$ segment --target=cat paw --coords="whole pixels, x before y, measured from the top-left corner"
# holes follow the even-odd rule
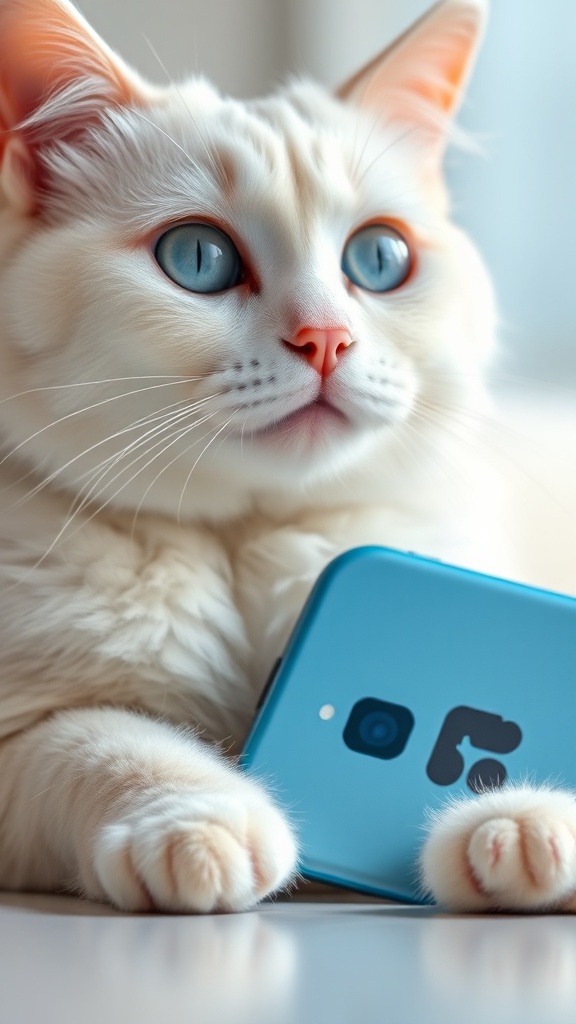
[[[295,839],[283,816],[264,795],[251,792],[248,801],[243,795],[168,793],[157,796],[119,821],[105,825],[97,836],[93,865],[103,896],[122,910],[133,911],[155,910],[189,912],[237,911],[248,909],[269,893],[283,886],[294,873],[297,853]]]
[[[441,906],[454,910],[516,909],[521,910],[572,909],[576,887],[576,798],[571,794],[560,791],[522,787],[487,793],[451,804],[433,819],[421,858],[423,885]]]

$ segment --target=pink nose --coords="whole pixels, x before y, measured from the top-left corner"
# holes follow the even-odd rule
[[[292,347],[298,350],[307,360],[312,367],[322,376],[326,377],[335,369],[339,357],[352,343],[352,339],[348,330],[343,328],[324,330],[305,327],[287,342]]]

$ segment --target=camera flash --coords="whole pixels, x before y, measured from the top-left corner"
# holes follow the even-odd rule
[[[321,707],[319,711],[319,715],[322,720],[330,720],[335,714],[335,709],[333,705],[329,704],[326,704]]]

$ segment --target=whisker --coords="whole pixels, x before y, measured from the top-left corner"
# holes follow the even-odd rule
[[[438,448],[435,449],[437,457],[445,464],[445,471],[448,479],[456,480],[457,492],[462,494],[463,483],[469,500],[475,503],[483,501],[483,485],[463,472],[465,466],[454,458],[451,458],[445,450]],[[409,428],[418,436],[427,437],[431,425],[443,428],[446,434],[461,444],[463,439],[460,433],[454,429],[450,421],[438,421],[437,418],[419,411],[413,419],[409,421]],[[521,547],[517,539],[516,532],[511,529],[509,525],[505,523],[506,542],[509,550],[521,555]],[[477,434],[473,433],[465,439],[473,443],[479,440]],[[424,431],[419,431],[416,422],[421,422],[424,427]]]
[[[494,453],[503,460],[532,485],[553,504],[556,508],[573,521],[573,511],[566,506],[557,496],[511,455],[488,439],[482,434],[471,430],[465,438],[466,442],[475,445],[477,449]],[[440,427],[453,437],[462,442],[463,438],[458,429],[458,425],[448,419],[440,419],[434,415],[435,410],[429,411],[422,405],[417,412],[422,422]]]
[[[42,565],[66,534],[66,541],[72,538],[116,499],[123,489],[131,483],[154,459],[152,459],[138,470],[129,480],[124,482],[120,487],[85,520],[80,523],[72,533],[67,532],[74,519],[86,508],[90,501],[83,501],[75,510],[74,508],[77,498],[72,503],[68,517],[44,553],[14,585],[15,586],[22,583]],[[184,437],[186,430],[190,431],[199,424],[195,423],[179,432]],[[215,413],[204,416],[204,421]]]
[[[149,391],[171,386],[175,383],[186,383],[183,381],[173,381],[148,387],[135,389],[118,395],[114,395],[62,416],[40,428],[17,445],[0,460],[0,467],[25,445],[46,431],[77,416],[88,412],[114,401],[137,394],[141,394]]]
[[[411,127],[400,134],[375,157],[373,159],[367,166],[357,180],[356,184],[359,186],[364,180],[366,176],[373,166],[389,152],[392,148],[411,135],[416,131],[416,127]]]
[[[243,462],[244,454],[244,433],[246,424],[249,417],[249,412],[245,418],[242,425],[240,436],[240,441],[241,459]]]
[[[129,484],[157,458],[161,456],[165,450],[173,444],[191,428],[200,425],[216,413],[215,411],[202,417],[191,425],[183,427],[178,427],[168,435],[173,440],[144,465],[128,480],[122,486],[116,494]],[[113,463],[105,468],[88,492],[83,497],[79,508],[79,512],[91,503],[98,487],[104,480],[109,471],[113,470],[115,466],[119,464],[128,452],[124,449],[115,459]],[[163,437],[154,444],[148,447],[125,466],[122,467],[118,473],[105,483],[107,487],[112,484],[134,465],[164,443],[167,437]],[[164,432],[165,428],[161,427],[156,429],[151,440]],[[189,411],[185,410],[187,415],[179,417],[179,420],[187,417]],[[173,426],[173,422],[167,426]]]
[[[123,429],[101,439],[93,445],[79,453],[62,466],[52,472],[46,477],[41,480],[29,491],[22,497],[12,504],[3,509],[4,512],[12,511],[20,507],[43,490],[71,465],[91,451],[123,434],[127,433],[148,422],[153,422],[154,418],[162,418],[162,413],[188,400],[182,400],[177,403],[172,403],[158,411],[158,415],[154,417],[151,413],[148,417],[142,417],[138,420],[133,422]],[[5,493],[22,484],[30,477],[36,478],[38,474],[38,468],[34,467],[11,483],[0,489],[0,495]],[[77,477],[75,483],[79,483],[85,476],[89,476],[93,472],[94,466],[90,469]],[[103,465],[106,460],[98,465]]]
[[[158,436],[175,423],[184,419],[214,398],[220,396],[219,392],[192,403],[187,403],[185,407],[163,417],[157,417],[160,421],[152,429],[148,430],[118,452],[102,461],[99,466],[107,465],[111,469],[128,454],[136,450],[149,439]]]
[[[366,98],[369,90],[380,70],[378,62],[377,62],[369,75],[365,77],[360,99],[356,106],[361,110],[366,108]],[[367,145],[376,127],[383,117],[380,111],[368,132],[361,152],[353,171],[352,176],[355,179],[363,156]],[[356,117],[355,136],[353,150],[354,151],[356,147],[360,117]]]
[[[135,527],[137,517],[148,493],[164,472],[165,472],[180,458],[187,454],[194,446],[202,441],[210,432],[210,430],[199,438],[195,439],[193,443],[179,453],[165,466],[161,469],[154,479],[146,489],[135,511],[132,523],[132,535]],[[179,437],[175,439],[174,443],[181,440],[197,426],[201,425],[217,413],[215,412],[205,416],[199,421],[191,425],[184,429]],[[172,445],[168,445],[158,454],[162,455]]]
[[[15,393],[0,400],[0,405],[18,398],[37,393],[49,391],[70,389],[80,387],[95,386],[101,384],[113,383],[136,380],[162,380],[169,379],[175,383],[188,383],[204,379],[204,376],[190,377],[182,375],[136,375],[124,377],[98,379],[90,381],[73,382],[60,385],[42,386]]]
[[[166,450],[179,440],[180,440],[197,427],[216,414],[216,410],[213,413],[207,414],[199,420],[176,431],[174,439],[152,458],[142,466],[126,481],[102,504],[83,522],[82,522],[70,536],[72,537],[83,528],[105,509],[108,505],[116,499],[120,493],[142,473],[154,461],[163,455]],[[145,452],[129,465],[132,465],[141,458],[150,453],[159,444],[156,444]],[[76,511],[83,511],[91,501],[89,502],[84,502],[82,507]],[[122,473],[121,472],[108,483],[113,483]],[[180,452],[178,457],[186,453],[187,449],[181,453]]]
[[[170,85],[174,90],[192,121],[197,133],[199,140],[203,146],[214,173],[218,175],[221,171],[221,167],[218,166],[218,156],[217,151],[212,152],[205,140],[197,122],[193,115],[180,90],[172,78],[165,64],[149,39],[145,37],[148,46],[164,73]],[[205,174],[204,168],[196,164],[196,168],[200,170]],[[179,145],[174,140],[167,136],[175,145]]]
[[[20,507],[47,487],[72,465],[99,447],[113,440],[142,426],[159,421],[163,424],[171,421],[177,414],[167,417],[166,412],[175,407],[185,403],[186,407],[181,413],[188,413],[213,396],[191,403],[186,399],[166,406],[152,414],[140,418],[124,428],[100,440],[82,451],[70,459],[64,465],[59,467],[42,480],[24,496],[3,511],[12,511]],[[115,453],[77,478],[76,483],[80,482],[84,477],[93,475],[100,468],[113,461],[119,454]],[[32,469],[29,473],[0,491],[0,494],[22,482],[30,476],[36,475],[36,470]],[[147,431],[128,446],[128,449],[139,443],[154,431]]]
[[[147,123],[157,131],[180,151],[198,174],[204,178],[205,182],[211,184],[210,179],[205,169],[171,136],[158,125],[149,118],[144,115],[141,111],[134,108],[131,112]]]
[[[360,183],[357,179],[358,172],[367,147],[376,129],[381,122],[382,118],[382,114],[380,111],[373,121],[369,130],[366,135],[361,151],[351,170],[351,177],[356,184]],[[357,134],[356,135],[354,149],[356,144]],[[357,119],[357,125],[359,120]]]
[[[233,413],[223,425],[217,433],[208,443],[202,451],[194,463],[185,481],[181,494],[178,506],[177,515],[177,522],[180,524],[181,509],[186,488],[191,478],[193,472],[202,457],[213,442],[219,435],[224,428],[230,423],[233,418]]]
[[[549,449],[536,438],[501,420],[497,415],[478,409],[442,400],[437,404],[432,400],[418,396],[416,403],[420,408],[425,409],[434,416],[442,419],[450,417],[453,423],[457,420],[463,426],[468,427],[472,423],[477,426],[487,427],[497,431],[515,441],[526,443],[539,448],[545,453]]]

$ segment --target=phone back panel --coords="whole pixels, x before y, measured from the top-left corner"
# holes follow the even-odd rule
[[[470,572],[427,559],[382,548],[359,548],[338,558],[322,573],[295,629],[245,747],[243,761],[248,772],[268,783],[299,828],[302,843],[301,870],[309,876],[400,899],[419,899],[415,866],[427,809],[436,809],[452,794],[465,794],[490,780],[496,766],[496,778],[576,786],[576,600]]]

